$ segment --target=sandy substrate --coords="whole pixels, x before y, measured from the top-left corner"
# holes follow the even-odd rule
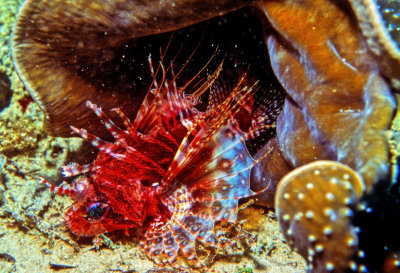
[[[47,222],[48,220],[56,222],[59,217],[58,213],[48,213],[54,208],[51,206],[43,219],[33,213],[25,216],[25,221],[20,222],[10,217],[2,217],[0,234],[1,238],[0,249],[1,272],[50,272],[56,271],[69,272],[180,272],[171,270],[161,269],[144,256],[137,246],[137,241],[134,236],[115,239],[115,235],[110,236],[115,243],[114,250],[103,246],[99,251],[95,250],[90,240],[74,238],[61,227],[55,227]],[[238,245],[227,249],[228,254],[220,249],[209,269],[218,272],[240,272],[239,269],[250,268],[255,272],[305,272],[304,263],[298,255],[293,253],[283,241],[282,235],[279,233],[276,221],[265,216],[263,220],[264,231],[260,232],[257,242],[245,247]]]

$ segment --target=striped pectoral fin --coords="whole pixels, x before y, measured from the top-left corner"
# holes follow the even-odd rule
[[[145,238],[141,243],[141,245],[147,255],[153,259],[157,264],[165,266],[167,263],[174,267],[179,267],[177,261],[178,251],[180,250],[187,262],[194,267],[202,267],[196,251],[196,240],[203,242],[205,244],[213,246],[218,246],[218,242],[213,230],[214,222],[196,216],[190,215],[177,214],[170,219],[167,223],[163,223],[162,226],[153,223],[143,237]]]
[[[143,238],[141,242],[141,246],[145,253],[155,261],[158,265],[163,266],[167,264],[174,265],[176,261],[177,253],[179,249],[174,239],[168,247],[166,242],[170,239],[171,233],[167,226],[163,223],[154,222],[150,224],[150,225]]]
[[[157,89],[153,89],[147,96],[138,112],[137,116],[133,124],[133,128],[143,133],[147,133],[157,126],[161,126],[167,130],[172,130],[182,124],[189,129],[197,117],[200,113],[196,109],[193,102],[190,102],[182,92],[183,91],[176,88],[173,83],[169,83],[165,81],[164,84]]]
[[[126,146],[127,146],[127,140],[131,139],[130,138],[130,135],[125,131],[120,128],[114,124],[114,122],[110,120],[110,118],[103,112],[101,108],[87,100],[86,105],[86,106],[94,112],[98,117],[104,125],[106,128],[112,135],[115,139],[116,143]]]
[[[175,235],[172,227],[170,223],[166,223],[166,229],[168,229],[164,232],[163,237],[164,251],[168,260],[168,262],[172,265],[176,264],[179,247],[179,245],[175,238]]]
[[[107,154],[113,153],[115,151],[120,147],[118,145],[111,142],[104,141],[97,137],[89,133],[84,129],[79,129],[72,126],[70,126],[71,130],[76,133],[78,134],[84,139],[89,142],[93,146],[97,148]]]
[[[189,233],[193,236],[198,240],[208,245],[217,246],[218,243],[214,233],[214,221],[190,214],[188,211],[189,214],[181,214],[181,216],[173,219],[176,225],[181,226],[185,231]]]
[[[195,200],[183,185],[171,195],[162,200],[168,207],[172,214],[170,219],[166,223],[152,222],[144,235],[142,246],[147,255],[154,259],[156,263],[164,265],[167,263],[175,267],[179,250],[191,266],[202,267],[197,254],[196,249],[197,241],[213,247],[223,247],[227,244],[219,242],[214,229],[214,225],[216,221],[238,222],[237,217],[237,199],[224,198],[219,200],[209,196]]]
[[[184,177],[182,183],[188,185],[188,190],[197,198],[211,198],[216,200],[221,199],[237,199],[249,196],[254,194],[250,189],[250,173],[252,168],[257,162],[250,156],[245,145],[245,135],[234,128],[232,123],[219,129],[209,140],[197,154],[193,159],[193,163],[188,168],[191,175]],[[208,152],[210,156],[203,156]]]
[[[234,116],[242,109],[251,96],[248,90],[244,96],[239,97],[241,91],[235,90],[234,94],[225,99],[220,105],[208,110],[201,117],[195,114],[192,124],[188,129],[188,133],[182,140],[174,158],[168,170],[164,180],[168,185],[174,178],[195,164],[197,165],[196,171],[204,172],[204,170],[215,167],[211,164],[218,162],[217,157],[221,157],[222,153],[227,154],[222,158],[228,161],[233,160],[238,156],[241,163],[252,165],[252,160],[245,147],[244,142],[246,139],[246,134],[241,132],[235,128]]]
[[[205,138],[193,137],[201,140],[197,142],[184,140],[171,167],[164,176],[164,180],[168,182],[160,190],[162,203],[166,205],[172,214],[168,222],[168,228],[171,232],[171,238],[175,240],[174,247],[178,246],[188,261],[192,264],[198,265],[199,261],[196,251],[196,241],[215,247],[223,247],[227,244],[219,242],[214,229],[214,225],[216,221],[240,223],[237,217],[239,199],[253,195],[249,182],[251,169],[257,163],[248,152],[245,145],[246,134],[239,131],[230,122],[217,128]],[[159,250],[161,245],[154,245],[154,249]],[[163,240],[167,239],[164,234]]]
[[[238,232],[234,238],[226,243],[226,240],[221,240],[220,235],[227,235],[222,232],[218,232],[218,228],[215,230],[215,220],[206,218],[196,215],[191,214],[188,211],[188,214],[182,214],[181,218],[174,219],[176,224],[183,228],[185,232],[189,232],[193,236],[195,236],[197,240],[205,245],[220,248],[225,247],[230,244],[234,242],[237,237]],[[234,219],[236,219],[236,215],[234,215]]]
[[[237,218],[238,204],[238,199],[243,196],[249,196],[249,189],[242,190],[240,187],[236,187],[227,184],[222,180],[199,184],[189,189],[182,185],[178,190],[164,198],[163,201],[168,207],[171,212],[192,215],[213,222],[217,221],[230,222],[239,222]]]
[[[40,176],[38,176],[38,182],[39,182],[46,185],[48,188],[49,186],[50,193],[55,193],[59,195],[67,194],[70,195],[74,193],[75,193],[75,189],[69,184],[65,181],[63,181],[60,185],[56,186],[50,183],[44,178]]]
[[[192,264],[199,266],[197,263],[197,256],[195,248],[195,241],[196,237],[186,230],[172,219],[165,223],[160,223],[154,222],[150,224],[150,226],[144,235],[141,245],[147,255],[153,259],[158,264],[164,266],[168,264],[176,268],[180,268],[177,262],[178,251],[181,250],[185,258]]]
[[[70,177],[82,174],[90,171],[94,168],[93,165],[94,164],[80,165],[74,162],[72,162],[68,164],[61,167],[62,171],[63,172],[61,172],[64,177]]]
[[[170,222],[174,235],[175,235],[174,238],[179,246],[185,258],[192,264],[196,266],[199,266],[197,258],[196,247],[195,240],[196,242],[196,237],[186,230],[183,226],[176,222],[176,219],[172,218]]]

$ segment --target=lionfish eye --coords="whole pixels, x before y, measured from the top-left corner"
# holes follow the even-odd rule
[[[109,207],[107,204],[103,203],[92,203],[87,209],[87,218],[92,221],[94,220],[98,220],[104,216],[107,211],[108,211]]]

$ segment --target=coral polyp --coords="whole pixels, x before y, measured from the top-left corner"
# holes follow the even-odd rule
[[[239,79],[233,90],[224,90],[215,83],[223,64],[209,78],[200,83],[198,88],[189,94],[183,89],[177,87],[175,75],[170,83],[165,80],[160,84],[155,80],[134,121],[130,121],[120,109],[114,109],[123,121],[125,128],[120,128],[96,105],[88,101],[87,105],[99,118],[114,138],[115,142],[107,142],[89,133],[84,129],[70,128],[100,150],[94,163],[83,166],[73,163],[63,167],[63,175],[67,177],[77,176],[70,185],[64,184],[57,189],[68,193],[74,202],[65,215],[66,224],[71,231],[80,236],[95,236],[112,231],[139,228],[142,233],[141,246],[145,253],[160,265],[180,266],[176,262],[180,252],[190,265],[200,267],[195,247],[199,243],[212,247],[223,247],[228,243],[220,241],[214,230],[214,225],[217,221],[241,224],[237,214],[239,198],[256,195],[249,187],[250,171],[262,159],[253,159],[247,150],[245,142],[271,126],[253,111],[255,84],[249,85],[245,75]],[[196,108],[200,96],[209,91],[208,105],[205,111],[201,111]],[[252,117],[252,122],[243,122],[244,117]],[[244,123],[249,125],[243,129]]]

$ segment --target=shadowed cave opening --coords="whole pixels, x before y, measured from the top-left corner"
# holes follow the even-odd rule
[[[195,77],[192,83],[187,90],[195,89],[196,83],[209,77],[223,61],[223,69],[215,84],[231,90],[242,76],[246,72],[249,84],[257,83],[255,95],[255,109],[262,107],[268,110],[264,113],[270,116],[271,124],[275,121],[284,104],[285,92],[275,76],[270,65],[267,47],[264,40],[265,32],[272,31],[259,11],[250,7],[233,12],[176,31],[134,39],[126,42],[111,51],[103,50],[89,60],[82,59],[78,61],[79,65],[74,65],[77,73],[89,82],[105,92],[112,89],[117,90],[121,93],[128,92],[132,94],[135,99],[142,100],[149,89],[152,79],[149,62],[150,55],[155,71],[161,61],[166,69],[171,65],[175,74],[182,70],[177,79],[178,87],[182,86]],[[250,153],[255,154],[275,133],[275,129],[270,129],[255,140],[248,141],[247,145]],[[208,92],[202,98],[204,103],[198,107],[206,106],[208,98]],[[161,82],[162,74],[160,69],[156,78]],[[171,70],[167,74],[167,80],[171,79]]]

